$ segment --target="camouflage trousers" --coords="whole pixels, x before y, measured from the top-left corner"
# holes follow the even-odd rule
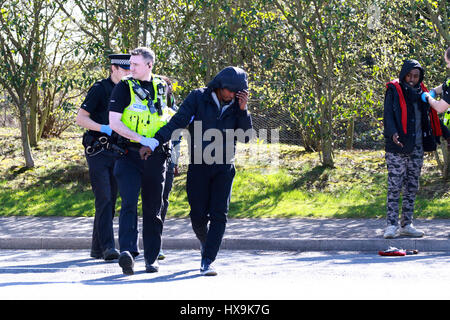
[[[387,208],[387,225],[399,225],[399,205],[400,195],[403,190],[401,226],[403,227],[412,223],[416,195],[419,188],[419,179],[423,162],[424,153],[422,145],[416,146],[411,154],[403,154],[386,152],[385,156],[388,172]]]

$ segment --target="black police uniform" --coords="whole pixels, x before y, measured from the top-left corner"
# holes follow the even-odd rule
[[[115,245],[113,227],[113,220],[115,213],[115,208],[118,191],[117,183],[113,174],[113,171],[116,158],[123,150],[119,150],[116,144],[117,134],[113,133],[111,137],[104,133],[88,130],[83,137],[83,144],[85,147],[85,155],[88,163],[90,179],[92,188],[95,198],[95,214],[92,238],[91,256],[95,258],[100,258],[111,259],[116,257],[114,251]],[[90,89],[81,107],[88,112],[91,119],[96,122],[102,125],[109,125],[109,114],[108,110],[109,100],[115,84],[109,76],[108,78],[96,82]],[[128,70],[130,66],[130,54],[111,54],[109,56],[111,65],[115,65]]]
[[[115,212],[115,207],[118,190],[116,181],[113,175],[113,170],[116,158],[108,152],[95,149],[91,154],[85,153],[89,169],[89,174],[92,188],[95,198],[95,214],[92,238],[91,256],[95,258],[103,258],[103,253],[108,249],[115,248],[113,228],[113,220]],[[109,120],[108,105],[110,96],[115,84],[109,76],[109,78],[98,81],[91,87],[81,107],[83,109],[90,113],[90,118],[94,121],[100,124],[108,124]],[[98,142],[99,138],[110,139],[106,134],[95,131],[89,130],[84,135],[84,143],[85,147],[92,147],[93,143]]]
[[[119,219],[119,243],[121,253],[129,252],[135,258],[139,253],[138,242],[137,209],[139,193],[141,193],[143,222],[143,240],[146,269],[155,263],[160,250],[163,225],[160,213],[162,205],[162,197],[164,188],[167,152],[160,146],[145,160],[140,159],[139,149],[143,146],[139,143],[127,142],[127,153],[115,163],[114,174],[117,180],[122,201]],[[130,103],[131,99],[128,82],[122,81],[114,87],[109,106],[109,111],[123,113]],[[149,91],[151,98],[155,94],[152,81],[139,81],[140,86]]]

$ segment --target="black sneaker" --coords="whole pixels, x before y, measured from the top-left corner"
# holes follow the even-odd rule
[[[148,273],[154,273],[159,271],[159,264],[157,259],[153,264],[147,264],[146,262],[146,270],[144,270]]]
[[[109,261],[118,259],[120,255],[119,251],[118,250],[114,248],[109,248],[111,249],[106,249],[103,254],[103,257],[105,261]]]
[[[201,266],[200,271],[201,275],[206,276],[215,276],[218,274],[212,266],[213,261],[208,258],[202,258]]]
[[[118,261],[119,265],[122,269],[123,273],[126,275],[133,275],[134,273],[134,269],[133,271],[134,265],[134,259],[132,255],[127,251],[123,251],[125,252],[121,252]]]

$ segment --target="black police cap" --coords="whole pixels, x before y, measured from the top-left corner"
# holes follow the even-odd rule
[[[111,61],[111,65],[115,65],[119,66],[124,69],[130,69],[130,54],[111,54],[107,57],[109,57]]]

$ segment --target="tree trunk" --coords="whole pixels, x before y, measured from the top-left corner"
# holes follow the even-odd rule
[[[332,139],[331,120],[331,107],[328,102],[325,96],[322,95],[322,91],[319,86],[316,90],[318,99],[317,98],[317,102],[320,107],[320,122],[321,144],[322,164],[323,166],[332,168],[334,167],[333,152]]]
[[[29,102],[30,104],[30,115],[28,127],[29,140],[31,148],[32,147],[36,147],[37,145],[38,140],[37,135],[37,85],[35,81],[32,85],[31,92],[31,97]]]
[[[21,134],[21,139],[24,157],[25,159],[25,167],[30,168],[34,167],[34,162],[29,141],[28,132],[27,120],[25,107],[25,103],[22,103],[19,110],[20,114],[19,118],[20,122]]]
[[[41,139],[44,131],[45,125],[47,121],[51,108],[52,103],[53,105],[53,101],[51,101],[45,108],[41,115],[39,125],[38,131],[38,135],[37,137],[38,141]]]
[[[334,167],[333,152],[331,136],[328,130],[326,134],[325,132],[322,144],[322,162],[323,166],[327,167],[332,168]]]
[[[148,46],[147,41],[147,36],[149,27],[148,16],[148,0],[144,0],[143,3],[143,27],[142,44],[144,47]]]
[[[353,149],[353,145],[354,129],[354,117],[352,117],[349,121],[349,122],[346,133],[346,149],[349,150]]]

